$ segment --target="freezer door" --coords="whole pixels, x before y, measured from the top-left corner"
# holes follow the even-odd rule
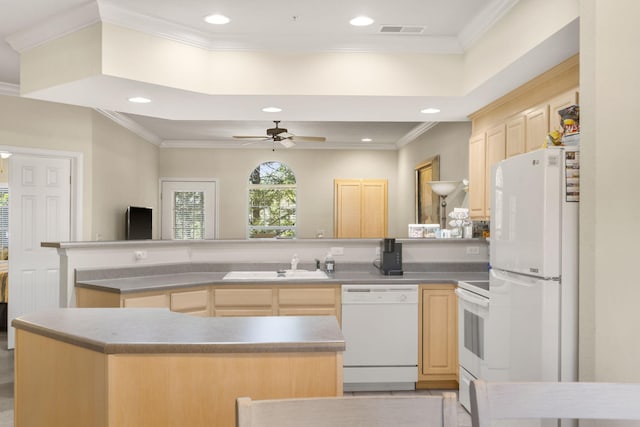
[[[492,170],[492,205],[490,259],[492,267],[543,278],[560,277],[560,258],[561,182],[563,166],[562,150],[548,149],[535,151],[512,157],[495,165]]]
[[[488,368],[485,378],[492,381],[559,381],[560,339],[560,283],[554,280],[544,280],[500,271],[492,268],[490,276],[490,300],[491,306],[488,324],[487,358]]]

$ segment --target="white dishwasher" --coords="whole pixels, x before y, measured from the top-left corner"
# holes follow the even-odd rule
[[[417,365],[418,353],[418,285],[342,285],[342,328],[346,344],[346,350],[343,355],[343,367],[344,391],[410,390],[414,390],[418,375]]]

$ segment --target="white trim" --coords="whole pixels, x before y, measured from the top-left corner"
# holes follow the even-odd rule
[[[113,121],[117,124],[134,133],[145,140],[157,146],[160,146],[162,142],[161,138],[125,115],[118,112],[111,111],[98,108],[94,108],[94,110]]]
[[[464,51],[468,50],[474,44],[508,12],[514,6],[520,1],[518,0],[494,0],[482,11],[473,18],[462,30],[458,36],[459,41]]]
[[[438,124],[440,122],[426,122],[418,125],[412,129],[396,142],[396,147],[399,148],[412,142]]]
[[[10,152],[8,153],[39,157],[46,157],[65,158],[70,160],[71,164],[71,177],[70,230],[70,241],[79,241],[83,240],[83,198],[84,176],[84,154],[80,152],[61,151],[46,149],[4,145],[0,145],[0,151]]]
[[[96,23],[100,22],[100,14],[97,2],[93,1],[78,7],[62,12],[34,25],[23,31],[19,31],[8,36],[5,40],[14,50],[21,53],[37,46],[72,33]]]
[[[272,150],[274,147],[272,141],[268,141],[253,143],[249,145],[245,145],[240,141],[186,140],[163,140],[160,144],[160,148],[174,149],[189,148],[220,149],[254,150],[259,149],[265,149]],[[288,149],[278,144],[274,145],[276,151],[292,149],[299,150],[395,150],[399,147],[394,143],[347,143],[333,142],[331,143],[298,143],[293,147]]]
[[[162,186],[164,182],[211,182],[215,184],[214,229],[214,239],[219,239],[219,228],[220,194],[219,178],[199,178],[161,177],[159,180],[159,189],[158,193],[159,197],[158,204],[159,210],[158,220],[159,236],[162,236]]]
[[[20,94],[20,89],[19,85],[4,82],[0,82],[0,95],[13,96],[19,96]]]

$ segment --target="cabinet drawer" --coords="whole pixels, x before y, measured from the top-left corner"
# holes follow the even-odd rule
[[[338,318],[337,308],[331,307],[301,307],[299,308],[280,308],[278,314],[278,315],[283,316],[333,316]]]
[[[126,297],[124,300],[124,308],[163,308],[169,306],[168,301],[167,295],[163,294],[157,295],[152,295],[133,297]]]
[[[273,302],[273,293],[272,289],[216,289],[214,292],[214,303],[216,307],[223,306],[238,306],[242,307],[263,306],[271,306]]]
[[[278,302],[280,306],[285,305],[293,305],[297,306],[301,305],[306,306],[335,306],[338,302],[335,288],[330,287],[328,288],[303,288],[287,289],[283,288],[279,290]]]
[[[170,309],[173,311],[187,312],[202,311],[206,311],[208,308],[208,291],[204,289],[197,290],[176,292],[172,292],[170,299]]]

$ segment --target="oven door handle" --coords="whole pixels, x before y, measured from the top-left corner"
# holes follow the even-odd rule
[[[489,306],[489,301],[488,299],[476,296],[472,293],[462,289],[456,287],[455,291],[456,295],[461,299],[466,302],[480,306],[485,308]]]

